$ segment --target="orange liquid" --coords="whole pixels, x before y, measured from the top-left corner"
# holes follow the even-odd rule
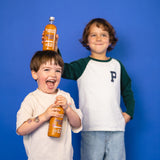
[[[57,137],[57,138],[61,136],[62,126],[63,118],[57,117],[52,117],[50,120],[49,124],[48,135],[48,136],[53,137]],[[62,107],[58,107],[56,108],[60,109],[59,114],[60,114],[64,115],[64,111]]]
[[[44,39],[45,41],[43,43],[43,50],[53,50],[54,52],[55,48],[55,38],[57,30],[56,26],[53,24],[50,24],[46,25],[44,32]]]

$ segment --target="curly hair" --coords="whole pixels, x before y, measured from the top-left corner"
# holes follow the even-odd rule
[[[80,43],[87,49],[90,50],[90,47],[88,45],[88,37],[90,33],[90,28],[93,24],[97,24],[95,25],[99,28],[102,28],[103,29],[109,33],[109,40],[111,44],[108,48],[107,51],[111,51],[115,46],[118,40],[118,38],[116,38],[116,33],[112,25],[106,20],[102,18],[94,18],[96,19],[92,19],[86,26],[83,32],[82,39],[80,39]]]

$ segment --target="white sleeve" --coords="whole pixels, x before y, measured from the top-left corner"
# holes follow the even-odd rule
[[[17,129],[26,121],[30,118],[32,118],[33,112],[33,107],[31,106],[33,106],[31,102],[33,100],[29,99],[31,98],[27,96],[21,104],[21,106],[17,113],[16,130]]]
[[[75,104],[72,98],[70,97],[71,102],[70,100],[70,106],[78,115],[81,121],[81,126],[78,128],[73,128],[72,126],[72,131],[75,133],[77,133],[81,131],[82,129],[82,120],[83,116],[81,110],[76,108],[75,105]]]

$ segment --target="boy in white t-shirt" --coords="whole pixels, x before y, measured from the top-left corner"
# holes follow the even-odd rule
[[[23,101],[19,110],[17,113],[17,134],[22,135],[24,144],[28,158],[28,160],[73,160],[73,155],[71,130],[76,133],[80,132],[82,128],[81,118],[82,120],[82,114],[80,110],[76,108],[73,100],[69,93],[63,91],[57,88],[60,82],[63,70],[64,64],[62,58],[56,52],[52,51],[38,51],[32,58],[30,65],[31,72],[33,79],[37,81],[38,87],[36,90],[28,94]],[[57,113],[55,106],[61,105],[65,112],[63,119],[62,128],[61,138],[48,137],[48,131],[49,121],[52,116],[58,117],[62,116]]]

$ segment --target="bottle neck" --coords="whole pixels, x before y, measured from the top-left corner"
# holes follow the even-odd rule
[[[49,24],[53,24],[53,21],[49,21]]]

